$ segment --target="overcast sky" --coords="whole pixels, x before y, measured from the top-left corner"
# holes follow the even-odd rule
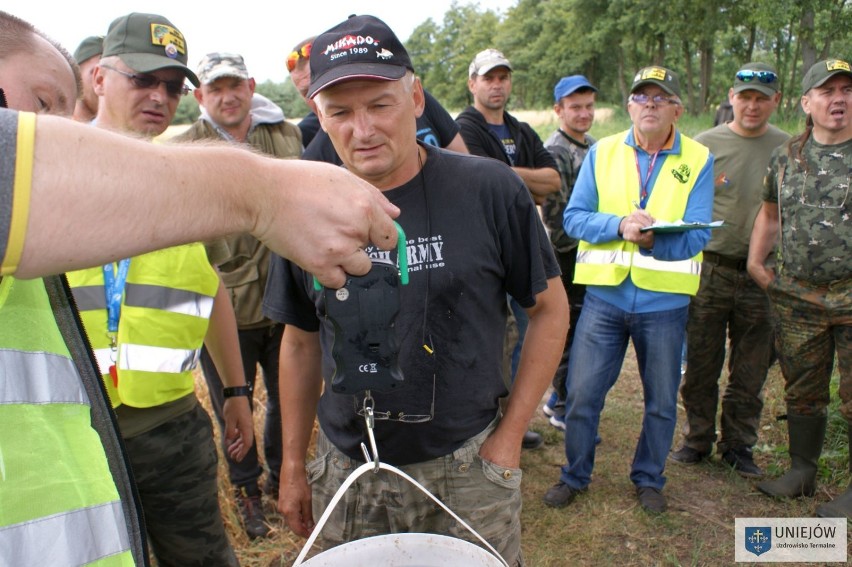
[[[374,15],[384,20],[402,41],[406,41],[415,28],[430,17],[440,24],[453,0],[428,0],[417,2],[406,0],[264,0],[238,0],[234,2],[171,0],[82,0],[44,3],[36,0],[3,0],[0,9],[28,21],[60,43],[72,53],[83,38],[90,35],[105,34],[111,21],[117,17],[132,12],[156,13],[169,19],[186,36],[189,52],[189,65],[193,70],[204,54],[213,51],[228,51],[243,54],[249,70],[259,82],[270,80],[281,82],[288,76],[284,62],[293,46],[304,38],[321,33],[353,13]],[[474,4],[503,13],[515,4],[517,0],[458,0],[460,5]]]

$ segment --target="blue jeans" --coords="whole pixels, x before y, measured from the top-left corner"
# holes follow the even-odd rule
[[[664,468],[676,426],[676,406],[680,376],[680,362],[688,311],[688,307],[649,313],[634,313],[626,312],[587,293],[576,333],[569,365],[567,387],[565,449],[568,464],[562,467],[561,481],[576,489],[584,489],[590,483],[595,457],[595,439],[606,396],[618,378],[629,341],[633,341],[644,394],[645,409],[641,432],[634,456],[630,478],[637,487],[652,487],[661,489],[665,483]]]

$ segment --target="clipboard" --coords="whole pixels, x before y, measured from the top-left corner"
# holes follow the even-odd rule
[[[725,225],[723,220],[715,221],[710,223],[686,222],[679,220],[672,222],[658,222],[640,229],[640,232],[652,232],[656,234],[677,233],[694,230],[711,229],[718,229]]]

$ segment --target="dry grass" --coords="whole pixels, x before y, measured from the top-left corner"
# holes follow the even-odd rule
[[[826,477],[832,469],[843,468],[845,454],[837,456],[826,468],[816,497],[792,502],[776,502],[758,493],[753,482],[740,478],[715,457],[710,462],[689,468],[672,463],[667,467],[669,512],[653,518],[640,509],[628,475],[642,416],[641,388],[633,356],[629,353],[619,380],[609,395],[601,422],[602,444],[598,447],[594,477],[588,492],[567,509],[555,510],[542,505],[541,496],[557,479],[564,456],[561,434],[551,427],[539,413],[531,426],[546,437],[542,449],[524,452],[522,462],[524,472],[523,551],[529,567],[582,566],[710,566],[734,564],[734,517],[810,517],[815,507],[844,490],[849,477],[843,474]],[[291,534],[269,504],[267,508],[273,531],[269,538],[250,542],[240,527],[238,512],[230,496],[225,465],[220,457],[220,499],[226,524],[243,567],[291,565],[305,541]],[[784,412],[782,379],[777,364],[769,373],[759,444],[754,451],[757,463],[775,475],[786,467],[786,426],[773,417]],[[258,380],[256,421],[258,432],[264,416],[262,380]],[[204,380],[198,379],[198,392],[209,411]],[[684,422],[681,407],[679,421]],[[680,435],[674,441],[679,447]]]

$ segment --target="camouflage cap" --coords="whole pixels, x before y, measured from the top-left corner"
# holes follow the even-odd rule
[[[104,40],[102,57],[117,56],[128,66],[138,72],[147,73],[161,69],[174,68],[181,69],[196,88],[200,84],[196,75],[187,65],[187,46],[183,34],[166,18],[157,14],[132,13],[115,19],[112,23]]]
[[[639,70],[634,77],[630,92],[633,93],[640,87],[649,84],[653,84],[659,87],[669,94],[680,97],[680,90],[679,79],[673,72],[666,68],[658,66],[649,66]]]
[[[95,56],[100,56],[103,51],[103,46],[104,36],[89,36],[81,42],[74,52],[73,57],[78,64],[81,64]]]
[[[512,72],[512,67],[509,61],[502,52],[496,49],[490,48],[477,53],[469,66],[468,73],[469,77],[473,77],[479,75],[484,75],[493,69],[499,67],[505,67]]]
[[[214,52],[204,56],[198,66],[197,74],[202,85],[208,85],[220,78],[225,77],[232,77],[247,80],[250,76],[242,56],[237,54],[218,52]]]
[[[848,62],[838,59],[827,59],[815,63],[809,70],[803,79],[802,84],[802,94],[806,93],[813,88],[820,86],[832,77],[839,74],[843,74],[852,77],[852,68]]]

